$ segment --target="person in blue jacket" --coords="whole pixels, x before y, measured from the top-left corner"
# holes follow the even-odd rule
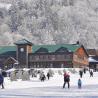
[[[0,74],[0,84],[2,88],[3,90],[4,88],[4,76],[3,78],[2,74]]]
[[[78,79],[78,87],[79,89],[82,88],[82,80],[80,79]]]

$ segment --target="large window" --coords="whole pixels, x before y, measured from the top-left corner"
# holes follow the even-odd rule
[[[35,58],[35,60],[40,60],[40,59],[39,55],[36,55]]]
[[[51,60],[52,56],[53,55],[48,55],[48,59]]]
[[[61,55],[56,55],[57,60],[58,59],[61,59]]]
[[[51,58],[53,60],[55,60],[55,55],[52,55]]]
[[[72,61],[68,61],[67,64],[70,65],[72,64]]]
[[[43,60],[44,59],[44,55],[40,55],[40,59]]]
[[[69,60],[70,58],[71,60],[71,55],[69,54],[67,55],[65,55],[65,59]]]
[[[29,59],[31,61],[34,59],[32,57],[34,56],[30,56]]]
[[[49,58],[49,56],[47,55],[45,55],[45,59],[48,60]]]

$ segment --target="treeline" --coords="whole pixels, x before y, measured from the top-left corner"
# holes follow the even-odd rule
[[[78,40],[87,47],[97,47],[97,25],[98,27],[97,19],[98,21],[97,14],[97,6],[95,6],[94,2],[96,3],[96,1],[97,0],[93,1],[93,6],[91,0],[83,0],[85,1],[77,0],[12,0],[10,9],[0,8],[0,36],[1,34],[0,40],[0,44],[5,44],[10,45],[17,40],[21,38],[26,38],[36,44],[49,44],[68,43],[76,43]],[[92,39],[92,44],[91,42]]]

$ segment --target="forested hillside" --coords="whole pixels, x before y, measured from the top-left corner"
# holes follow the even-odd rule
[[[0,45],[11,45],[17,40],[23,38],[25,38],[31,41],[35,44],[50,44],[69,43],[75,43],[78,41],[86,47],[91,48],[98,48],[98,0],[0,0]],[[6,6],[6,7],[4,6],[5,4]]]

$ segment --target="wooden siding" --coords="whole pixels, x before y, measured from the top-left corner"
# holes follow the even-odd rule
[[[16,59],[16,56],[14,55],[0,55],[0,67],[3,68],[5,67],[5,61],[8,59],[6,58],[12,57]]]
[[[82,47],[78,49],[73,55],[73,66],[76,67],[85,67],[90,64],[88,62],[88,57],[84,49]]]
[[[27,47],[28,53],[32,53],[32,46],[27,45]]]

